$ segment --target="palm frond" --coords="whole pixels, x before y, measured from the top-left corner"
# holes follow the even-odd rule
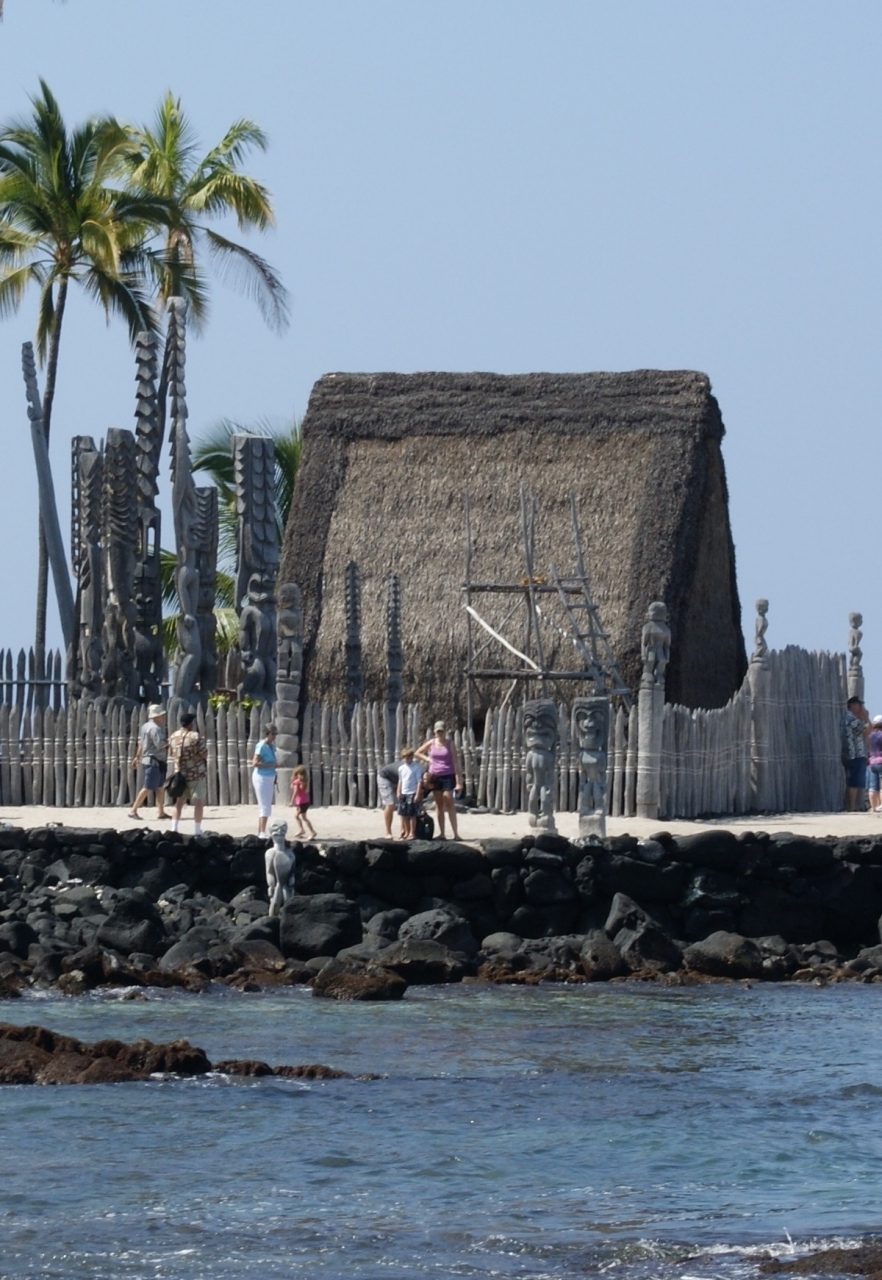
[[[230,240],[207,228],[202,228],[212,258],[220,267],[221,275],[242,292],[256,302],[268,326],[278,332],[282,332],[289,324],[289,303],[287,291],[272,267],[258,255],[244,246]]]
[[[39,266],[33,263],[28,263],[21,266],[12,268],[0,273],[0,319],[15,313],[18,309],[28,285],[33,282],[40,282],[41,274]]]

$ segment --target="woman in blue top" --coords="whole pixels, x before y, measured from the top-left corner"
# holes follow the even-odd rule
[[[263,740],[257,745],[252,760],[252,783],[259,811],[258,835],[265,836],[268,820],[271,814],[276,778],[276,755],[275,746],[276,728],[274,724],[267,724]]]

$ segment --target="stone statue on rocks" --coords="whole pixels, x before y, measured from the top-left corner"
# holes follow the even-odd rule
[[[296,858],[294,850],[286,841],[287,823],[283,821],[276,821],[270,826],[271,846],[266,850],[265,863],[269,901],[268,916],[273,917],[279,916],[283,905],[295,894],[295,878]]]
[[[579,838],[605,838],[606,828],[608,747],[611,706],[608,698],[601,696],[575,698],[572,705],[572,739],[577,748],[580,772],[578,802]]]
[[[294,583],[282,583],[278,589],[277,612],[277,662],[274,721],[277,727],[276,750],[278,768],[291,768],[296,764],[299,747],[299,704],[303,662],[303,614],[300,587]]]
[[[555,832],[554,804],[556,779],[556,756],[559,734],[558,714],[556,704],[548,699],[526,701],[524,706],[525,777],[528,790],[529,825],[542,831]]]
[[[664,602],[654,602],[649,607],[642,633],[643,682],[655,685],[663,685],[667,666],[670,659],[671,633],[668,623],[668,611]]]

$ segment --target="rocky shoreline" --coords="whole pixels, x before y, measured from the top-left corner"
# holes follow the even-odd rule
[[[182,1039],[158,1044],[145,1040],[128,1043],[111,1038],[90,1044],[36,1025],[20,1026],[0,1022],[0,1084],[100,1084],[144,1081],[153,1077],[193,1077],[212,1073],[251,1078],[269,1076],[287,1079],[353,1079],[352,1074],[320,1064],[270,1066],[265,1062],[249,1059],[231,1059],[212,1064],[203,1050]],[[375,1076],[359,1076],[358,1079],[375,1079]]]
[[[202,991],[215,982],[248,991],[271,985],[309,983],[315,996],[360,1000],[400,998],[409,984],[467,981],[505,983],[616,981],[636,978],[673,983],[726,980],[882,981],[882,838],[827,839],[715,829],[677,839],[664,831],[645,841],[623,835],[586,847],[549,833],[483,841],[479,847],[457,842],[372,840],[298,846],[296,893],[276,919],[268,916],[262,841],[210,835],[191,838],[145,829],[124,832],[49,828],[0,830],[0,994],[12,998],[30,987],[54,988],[74,996],[102,986],[136,989],[158,985]]]

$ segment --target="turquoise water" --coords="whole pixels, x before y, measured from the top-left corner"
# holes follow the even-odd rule
[[[619,984],[585,987],[411,989],[401,1004],[349,1005],[314,1000],[303,990],[195,995],[154,992],[147,1001],[52,997],[6,1002],[0,1010],[5,1021],[36,1022],[87,1039],[186,1036],[212,1057],[259,1057],[275,1063],[323,1062],[351,1072],[383,1072],[385,1079],[315,1082],[201,1080],[92,1087],[0,1089],[0,1135],[5,1158],[0,1184],[0,1277],[82,1278],[373,1277],[611,1277],[707,1280],[754,1276],[760,1252],[786,1253],[811,1241],[851,1239],[879,1231],[882,1178],[882,986],[712,986],[677,990]]]

